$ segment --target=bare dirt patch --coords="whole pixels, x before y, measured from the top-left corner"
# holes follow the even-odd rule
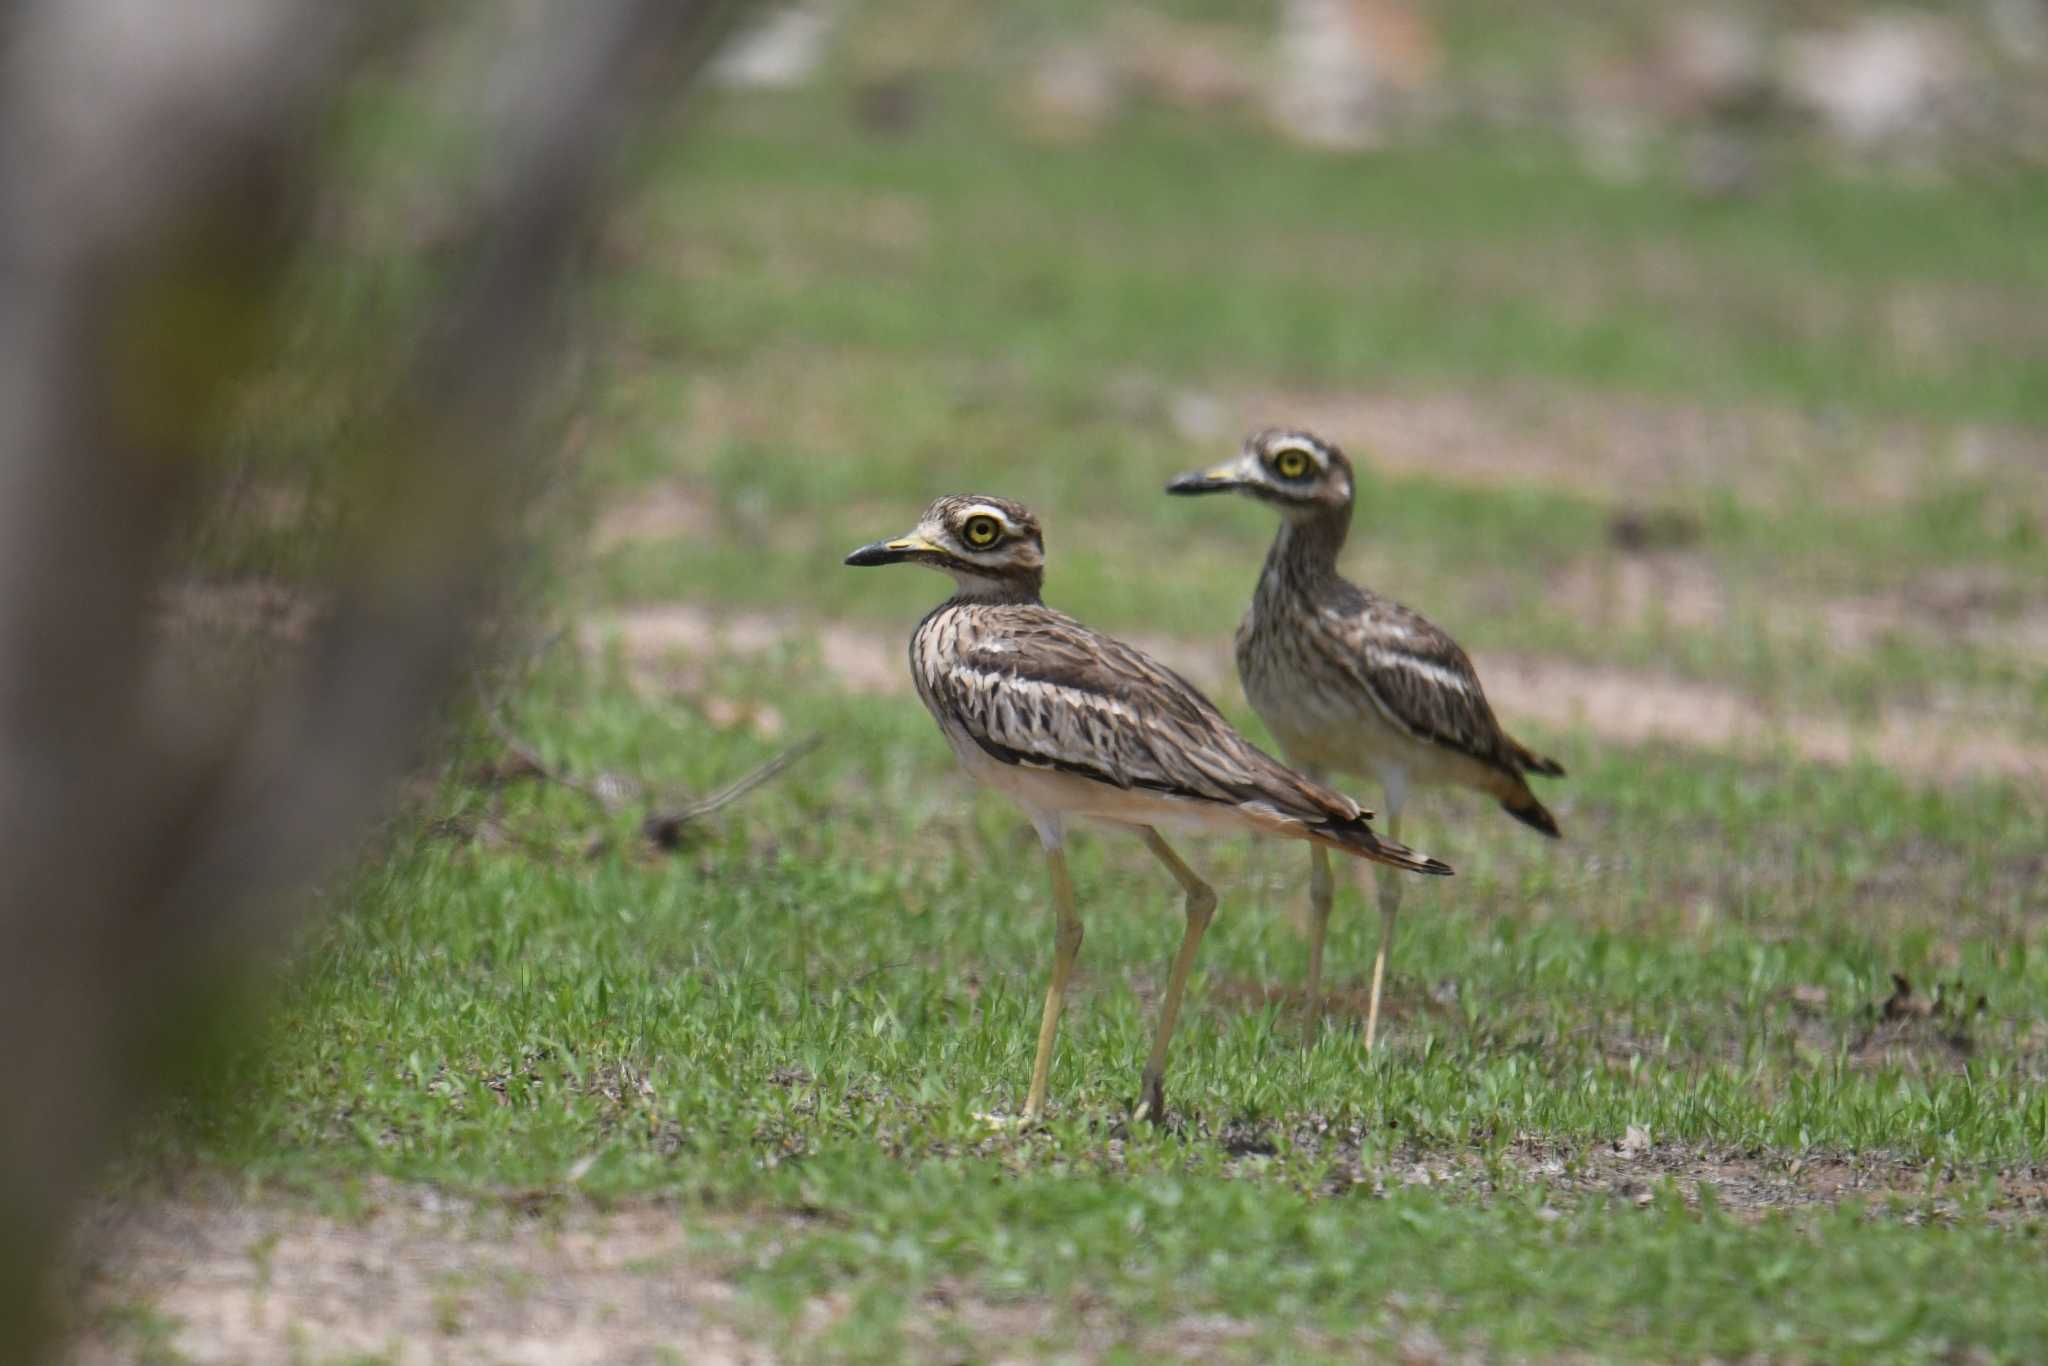
[[[1546,597],[1574,618],[1593,626],[1632,628],[1652,623],[1680,631],[1718,632],[1745,617],[1775,637],[1789,640],[1810,636],[1844,655],[1865,654],[1890,638],[1938,646],[1964,644],[2048,666],[2048,591],[2004,570],[1981,567],[1934,572],[1890,592],[1831,595],[1807,592],[1777,584],[1741,586],[1716,566],[1708,555],[1684,550],[1658,550],[1644,553],[1585,557],[1571,563],[1546,584]]]
[[[1906,1218],[1916,1220],[1957,1218],[1976,1189],[1973,1183],[1952,1183],[1940,1169],[1881,1157],[1786,1157],[1693,1144],[1657,1142],[1648,1132],[1634,1128],[1606,1143],[1558,1144],[1536,1139],[1519,1140],[1508,1152],[1512,1165],[1523,1180],[1544,1182],[1561,1194],[1625,1199],[1646,1206],[1668,1189],[1692,1206],[1707,1200],[1739,1216],[1759,1217],[1775,1211],[1833,1207],[1851,1201],[1888,1205],[1898,1201]],[[2004,1179],[1994,1216],[2010,1219],[2040,1212],[2048,1203],[2038,1174],[2018,1171]]]
[[[1483,1202],[1536,1185],[1548,1191],[1550,1213],[1561,1218],[1575,1205],[1590,1200],[1620,1200],[1643,1208],[1670,1197],[1695,1208],[1708,1203],[1741,1218],[1760,1218],[1773,1212],[1830,1209],[1852,1201],[1890,1212],[1911,1222],[1959,1219],[1982,1194],[1982,1175],[1878,1154],[1787,1154],[1709,1144],[1667,1141],[1636,1125],[1602,1140],[1558,1140],[1521,1135],[1496,1154],[1386,1143],[1388,1135],[1351,1122],[1309,1115],[1271,1123],[1194,1121],[1184,1132],[1190,1138],[1215,1144],[1246,1161],[1245,1177],[1284,1145],[1321,1154],[1329,1161],[1320,1195],[1334,1197],[1381,1196],[1405,1187],[1428,1187]],[[2048,1211],[2048,1187],[2037,1167],[1995,1172],[1998,1188],[1989,1216],[2007,1222]]]
[[[1824,615],[1829,642],[1843,651],[1865,650],[1887,635],[1921,635],[1994,647],[2048,665],[2048,599],[2042,584],[2018,582],[2016,577],[1994,569],[1956,569],[1933,574],[1896,593],[1839,599],[1826,604]]]
[[[749,613],[717,613],[688,603],[660,603],[631,607],[584,624],[577,633],[586,652],[601,653],[616,643],[631,680],[651,691],[699,691],[711,665],[728,656],[764,656],[788,650],[799,642],[816,649],[824,667],[840,685],[861,694],[891,694],[907,691],[911,685],[901,650],[888,648],[875,634],[843,625],[808,625],[796,616]]]
[[[1657,498],[1690,502],[1733,489],[1743,498],[1777,502],[1815,494],[1832,507],[1855,509],[1897,504],[1959,480],[1995,479],[2040,488],[2048,460],[2048,435],[2028,430],[1977,425],[1949,429],[1916,423],[1815,416],[1757,405],[1725,407],[1629,395],[1521,388],[1488,393],[1262,391],[1176,400],[1169,410],[1201,419],[1176,423],[1190,439],[1230,440],[1255,426],[1275,423],[1307,427],[1337,442],[1372,469],[1483,485],[1557,488],[1606,502]]]
[[[252,1194],[203,1176],[88,1212],[75,1237],[64,1289],[76,1332],[66,1359],[84,1366],[141,1361],[236,1362],[370,1358],[392,1362],[587,1363],[687,1361],[711,1366],[776,1361],[779,1352],[750,1339],[732,1265],[718,1265],[679,1210],[658,1201],[627,1201],[604,1209],[560,1190],[475,1200],[373,1178],[356,1213],[332,1215],[292,1196]],[[1275,1121],[1189,1117],[1176,1126],[1191,1148],[1222,1149],[1239,1179],[1256,1180],[1283,1146],[1326,1156],[1318,1197],[1371,1199],[1416,1186],[1479,1202],[1544,1191],[1543,1217],[1563,1219],[1584,1202],[1708,1204],[1744,1219],[1858,1203],[1911,1224],[1987,1216],[2010,1224],[2048,1212],[2048,1188],[2037,1168],[2003,1170],[1987,1204],[1982,1175],[1875,1155],[1790,1155],[1663,1140],[1638,1127],[1595,1141],[1518,1137],[1495,1153],[1388,1144],[1386,1132],[1313,1114]],[[1189,1316],[1139,1332],[1109,1305],[1010,1297],[992,1301],[969,1285],[942,1282],[928,1289],[903,1324],[912,1360],[1030,1359],[1041,1346],[1063,1341],[1068,1359],[1095,1360],[1136,1349],[1152,1359],[1242,1359],[1258,1327],[1226,1316]],[[827,1293],[806,1304],[790,1326],[798,1343],[819,1341],[853,1307],[847,1296]],[[1122,1128],[1109,1125],[1097,1160],[1106,1174],[1122,1169]],[[1038,1141],[1029,1134],[993,1135],[976,1150],[983,1156]],[[798,1223],[769,1215],[755,1229],[801,1237]]]
[[[669,481],[638,490],[629,498],[610,505],[600,514],[592,530],[591,543],[595,552],[604,553],[624,545],[716,534],[721,525],[716,495],[709,488],[685,482]]]
[[[1978,718],[1893,707],[1866,726],[1835,716],[1783,711],[1732,688],[1660,674],[1544,657],[1481,657],[1480,668],[1497,711],[1514,721],[1585,730],[1606,741],[1630,745],[1660,743],[1742,754],[1788,753],[1809,761],[1841,765],[1865,758],[1913,776],[1940,781],[1998,778],[2048,783],[2048,747]],[[630,674],[649,689],[699,687],[706,672],[722,655],[763,655],[799,644],[816,647],[820,664],[843,686],[862,694],[907,694],[911,684],[897,638],[841,624],[808,625],[797,617],[743,613],[719,614],[686,603],[632,607],[586,624],[581,634],[587,649],[600,650],[616,639]],[[1133,640],[1210,692],[1235,688],[1228,647],[1136,635]]]
[[[540,1218],[379,1181],[370,1187],[371,1211],[361,1219],[337,1219],[284,1201],[243,1199],[221,1186],[99,1210],[81,1234],[80,1315],[85,1327],[73,1350],[78,1363],[126,1362],[148,1355],[137,1338],[153,1339],[158,1355],[199,1362],[323,1360],[368,1353],[393,1362],[602,1363],[681,1359],[710,1366],[768,1361],[769,1354],[745,1341],[723,1319],[736,1292],[691,1250],[683,1223],[673,1210],[644,1206],[604,1213],[582,1206]]]
[[[1992,778],[2048,783],[2048,748],[1998,727],[1900,707],[1886,708],[1871,725],[1857,725],[1837,716],[1777,711],[1733,689],[1669,676],[1539,657],[1492,657],[1479,661],[1490,699],[1503,715],[1562,728],[1582,727],[1607,741],[1633,745],[1657,742],[1734,753],[1787,752],[1810,762],[1841,765],[1865,758],[1903,773],[1944,782]]]
[[[1732,586],[1705,557],[1683,552],[1670,552],[1581,559],[1572,563],[1546,585],[1546,594],[1574,618],[1601,626],[1632,627],[1654,620],[1680,630],[1716,630],[1725,624],[1733,609]]]
[[[695,1249],[683,1215],[657,1202],[626,1202],[605,1210],[573,1197],[473,1201],[377,1179],[369,1184],[370,1213],[349,1219],[322,1214],[287,1196],[237,1196],[222,1181],[126,1204],[109,1203],[88,1215],[78,1237],[70,1299],[77,1331],[66,1359],[81,1366],[150,1361],[230,1363],[370,1358],[397,1363],[689,1363],[693,1366],[750,1366],[782,1359],[733,1326],[744,1314],[733,1278]],[[994,1301],[965,1285],[940,1282],[917,1302],[903,1324],[909,1360],[1036,1360],[1041,1344],[1064,1343],[1062,1359],[1093,1362],[1136,1347],[1150,1359],[1239,1360],[1255,1326],[1222,1315],[1192,1315],[1134,1334],[1124,1316],[1107,1305],[1012,1297]],[[822,1339],[854,1307],[849,1296],[827,1293],[805,1304],[790,1328],[798,1344]]]

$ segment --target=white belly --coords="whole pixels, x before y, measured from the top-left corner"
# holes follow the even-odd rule
[[[1048,847],[1059,847],[1068,822],[1079,819],[1128,828],[1153,827],[1208,833],[1242,833],[1247,824],[1236,808],[1224,804],[1182,798],[1144,789],[1124,789],[1067,772],[1006,763],[986,753],[968,736],[942,723],[941,727],[963,768],[979,783],[1008,797],[1023,809]]]
[[[1346,773],[1370,776],[1393,790],[1411,785],[1473,785],[1473,760],[1416,738],[1386,719],[1366,696],[1351,688],[1335,691],[1314,688],[1293,680],[1269,676],[1241,657],[1240,670],[1248,701],[1266,724],[1289,763],[1329,774]]]

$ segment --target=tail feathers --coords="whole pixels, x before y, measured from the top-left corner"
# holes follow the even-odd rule
[[[1515,760],[1524,771],[1546,777],[1565,777],[1567,772],[1557,760],[1536,753],[1517,742],[1510,740]]]
[[[1501,797],[1500,804],[1509,815],[1551,838],[1562,839],[1561,831],[1554,817],[1524,785],[1518,790]]]
[[[1311,827],[1310,837],[1318,842],[1352,855],[1407,871],[1429,875],[1448,876],[1454,872],[1451,866],[1425,854],[1420,853],[1375,832],[1363,818],[1349,820],[1335,820]]]

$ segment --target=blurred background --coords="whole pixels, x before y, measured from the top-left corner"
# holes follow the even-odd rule
[[[620,1359],[683,1343],[685,1360],[1068,1352],[1474,1351],[1712,1354],[1984,1342],[2021,1357],[2048,1340],[2010,1195],[1957,1232],[1957,1190],[2033,1178],[2048,1131],[2048,965],[2032,953],[2048,898],[2048,0],[1926,4],[1321,0],[610,6],[601,22],[534,0],[433,6],[340,26],[311,6],[235,0],[186,23],[101,0],[25,7],[10,35],[9,211],[0,641],[13,869],[0,1023],[41,1048],[13,1127],[1,1283],[98,1359]],[[910,692],[902,644],[945,586],[932,575],[842,573],[839,559],[954,490],[1017,497],[1046,523],[1050,602],[1158,652],[1263,742],[1232,675],[1229,643],[1273,528],[1260,508],[1161,493],[1263,424],[1303,425],[1346,448],[1362,474],[1348,574],[1426,613],[1470,648],[1503,721],[1573,773],[1546,791],[1568,840],[1545,848],[1475,798],[1424,797],[1403,835],[1462,874],[1403,921],[1390,1050],[1291,1035],[1304,872],[1292,851],[1221,845],[1191,855],[1226,892],[1174,1065],[1186,1129],[1143,1140],[1116,1127],[1179,914],[1138,851],[1092,841],[1076,862],[1091,933],[1055,1084],[1074,1129],[993,1146],[971,1116],[1013,1106],[1051,937],[1022,821],[965,786]],[[1943,1201],[1938,1240],[1833,1263],[1767,1212],[1836,1208],[1844,1190]],[[1667,1285],[1640,1286],[1642,1224],[1653,1179],[1718,1184],[1729,1219],[1675,1195]],[[1331,936],[1339,1016],[1359,1014],[1375,926],[1350,887]],[[1506,1299],[1488,1249],[1528,1250],[1534,1311]],[[52,1288],[42,1248],[69,1223],[74,1252]],[[62,1202],[113,1154],[80,1220]],[[1174,1206],[1192,1241],[1137,1231]]]
[[[1428,611],[1488,658],[1507,713],[1632,740],[1786,744],[1813,758],[1866,754],[1924,771],[2037,776],[2044,704],[2042,358],[2044,66],[2040,8],[2016,1],[1971,7],[1568,5],[1506,19],[1489,6],[1410,3],[1006,7],[879,5],[780,11],[718,64],[706,135],[673,153],[674,194],[655,182],[609,236],[602,271],[625,367],[587,429],[603,498],[589,568],[603,597],[904,623],[932,585],[818,572],[834,550],[895,527],[938,490],[985,487],[1040,506],[1051,532],[1053,598],[1110,626],[1190,636],[1216,667],[1196,675],[1229,692],[1217,643],[1236,619],[1270,528],[1243,509],[1172,505],[1156,495],[1165,476],[1224,454],[1255,424],[1302,424],[1345,446],[1367,471],[1351,562],[1363,580]]]

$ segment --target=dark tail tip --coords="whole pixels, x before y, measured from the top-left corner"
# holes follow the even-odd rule
[[[1409,848],[1373,830],[1364,816],[1352,821],[1325,825],[1320,833],[1322,839],[1346,853],[1413,873],[1440,876],[1454,876],[1454,870],[1449,864]]]
[[[1505,811],[1519,821],[1553,839],[1562,839],[1562,833],[1553,815],[1531,794],[1526,791],[1501,799],[1501,806]]]
[[[1566,770],[1558,761],[1530,750],[1516,742],[1515,747],[1515,759],[1524,771],[1546,777],[1566,777]]]
[[[1453,876],[1454,868],[1440,860],[1381,837],[1376,840],[1376,846],[1366,856],[1375,861],[1412,873],[1435,876]]]

